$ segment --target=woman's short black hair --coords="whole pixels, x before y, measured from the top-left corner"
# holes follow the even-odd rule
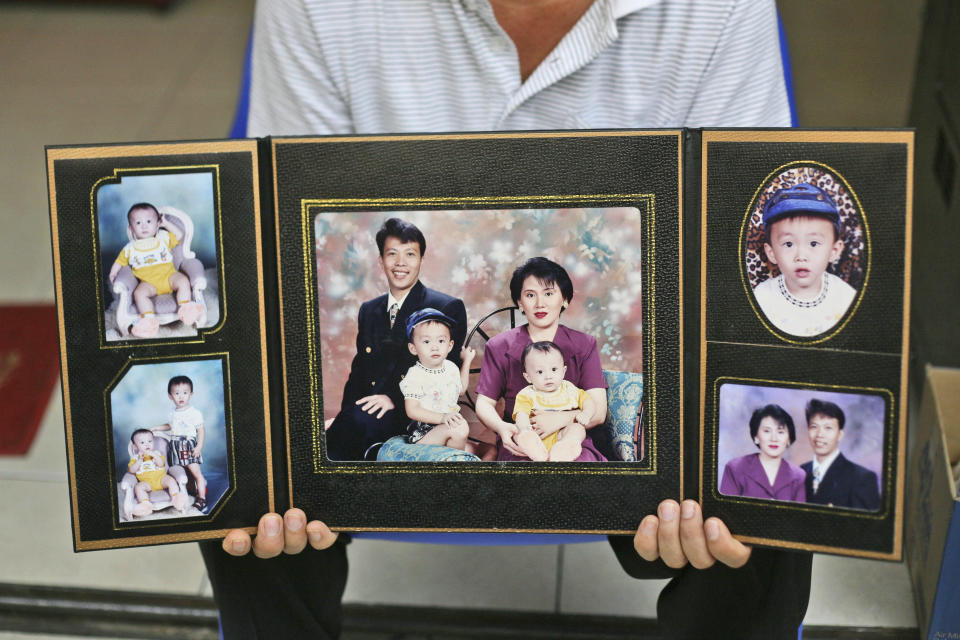
[[[771,417],[780,425],[786,427],[789,433],[790,444],[794,443],[796,439],[796,433],[792,416],[777,404],[769,404],[754,411],[749,422],[751,438],[756,438],[761,421],[766,417]]]
[[[554,285],[559,289],[564,300],[568,302],[572,300],[574,292],[572,283],[566,270],[560,265],[544,257],[535,257],[527,260],[514,271],[510,281],[511,302],[517,303],[520,298],[523,284],[528,277],[532,276],[545,285]]]
[[[812,417],[816,415],[821,415],[838,420],[838,429],[842,430],[845,425],[845,415],[842,409],[835,403],[812,398],[805,407],[805,415],[808,425]]]
[[[398,218],[391,218],[386,220],[377,232],[375,238],[378,248],[380,256],[382,257],[386,240],[389,237],[396,237],[404,244],[411,242],[417,242],[420,248],[420,254],[422,258],[425,255],[426,247],[425,237],[419,228],[413,224]]]

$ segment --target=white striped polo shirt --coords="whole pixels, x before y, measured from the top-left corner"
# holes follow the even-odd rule
[[[249,135],[509,130],[533,129],[790,126],[790,116],[780,55],[775,5],[772,0],[597,0],[526,81],[521,81],[516,48],[496,21],[488,0],[259,0],[255,20]]]

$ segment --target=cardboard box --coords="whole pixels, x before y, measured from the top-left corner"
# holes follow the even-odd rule
[[[919,625],[928,640],[960,639],[960,502],[950,463],[960,455],[960,369],[928,367],[910,462],[907,509],[905,522],[907,555],[913,587]]]

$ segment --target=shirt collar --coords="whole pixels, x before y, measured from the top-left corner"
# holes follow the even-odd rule
[[[663,0],[612,0],[612,12],[614,19],[618,19],[635,12],[660,3]]]
[[[409,291],[402,298],[398,299],[394,298],[391,292],[388,289],[387,296],[387,304],[386,306],[387,312],[395,302],[399,311],[402,307],[404,302],[409,295]]]
[[[837,447],[824,461],[818,462],[814,457],[813,466],[815,473],[818,469],[821,473],[821,478],[825,475],[830,466],[836,459],[839,455],[841,451]]]

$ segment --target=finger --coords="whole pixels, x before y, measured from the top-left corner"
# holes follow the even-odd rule
[[[292,508],[285,513],[283,518],[284,522],[284,539],[283,552],[287,554],[296,554],[301,552],[305,548],[307,541],[307,536],[305,528],[306,524],[306,517],[304,512],[297,508]]]
[[[749,560],[752,549],[733,538],[725,524],[719,518],[711,517],[706,521],[704,529],[710,554],[719,561],[733,568],[740,568]]]
[[[315,549],[320,550],[325,549],[333,545],[336,541],[338,537],[337,533],[331,531],[323,522],[315,520],[308,523],[306,528],[309,544]]]
[[[715,563],[715,559],[711,554],[707,547],[700,505],[695,500],[685,500],[681,505],[680,534],[681,545],[685,556],[692,565],[700,570],[710,567]]]
[[[253,542],[253,550],[255,555],[260,558],[267,558],[274,557],[283,551],[283,520],[277,513],[270,513],[264,515],[260,520],[257,534]]]
[[[230,531],[224,539],[222,545],[224,551],[229,554],[235,556],[241,556],[245,555],[250,551],[251,545],[251,539],[249,535],[246,531],[239,529],[235,529]]]
[[[645,517],[640,524],[634,538],[634,546],[638,554],[645,560],[650,561],[656,561],[659,557],[658,542],[657,538],[658,522],[657,516],[651,514]]]
[[[364,405],[370,402],[372,398],[372,396],[366,396],[359,399],[355,402],[355,405]]]
[[[379,405],[379,410],[376,416],[377,420],[383,417],[388,410],[387,406]],[[370,413],[373,413],[373,410],[371,410]]]
[[[680,508],[676,501],[667,499],[660,503],[658,510],[659,523],[658,528],[658,544],[659,554],[667,566],[674,568],[680,568],[686,565],[687,561],[683,551],[679,536],[679,516]]]

